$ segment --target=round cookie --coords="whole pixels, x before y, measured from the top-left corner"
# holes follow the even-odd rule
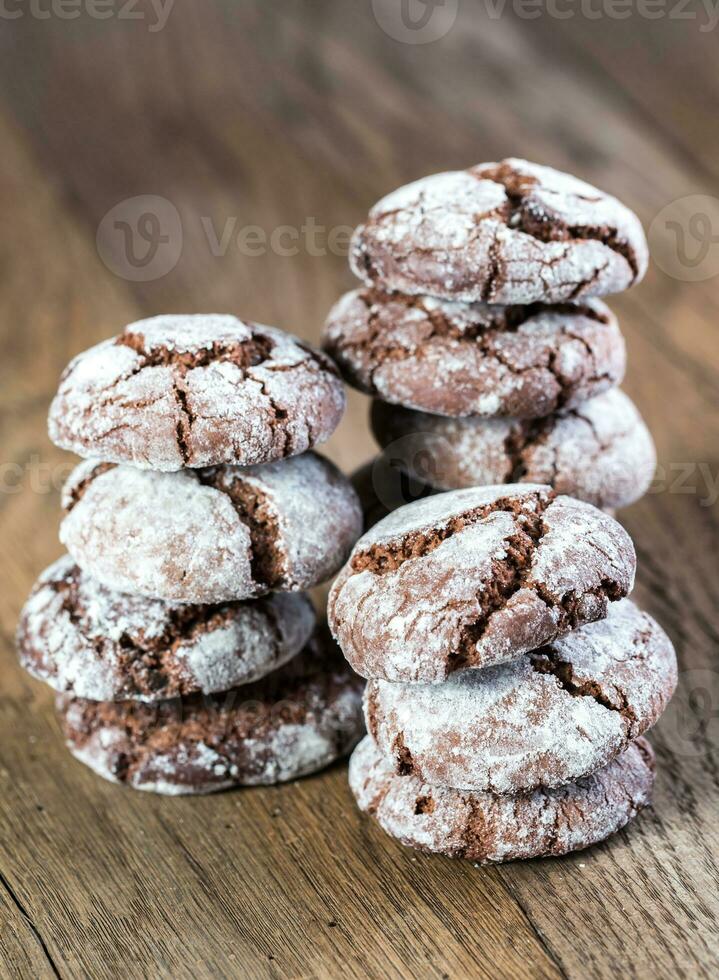
[[[362,736],[361,681],[350,671],[330,642],[316,635],[299,656],[257,683],[211,696],[196,695],[150,705],[134,701],[106,703],[59,695],[58,710],[67,745],[74,756],[105,778],[138,789],[173,795],[206,793],[242,785],[268,785],[293,779],[319,770],[348,752]]]
[[[610,606],[606,619],[586,625],[515,661],[490,668],[458,672],[442,685],[392,683],[382,680],[369,680],[365,698],[366,723],[379,748],[399,773],[413,775],[431,784],[500,794],[531,790],[537,787],[553,788],[580,778],[605,765],[657,722],[671,697],[677,682],[677,663],[672,643],[658,624],[627,599]]]
[[[374,289],[354,291],[343,296],[328,314],[323,340],[324,347],[336,362],[348,383],[387,402],[451,417],[480,416],[544,417],[562,407],[571,407],[622,382],[626,364],[625,344],[616,320],[606,305],[598,300],[553,305],[503,306],[449,302],[426,296],[388,295]]]
[[[302,649],[312,633],[316,617],[309,599],[303,594],[278,593],[250,601],[220,605],[181,605],[112,591],[80,570],[67,555],[48,567],[37,582],[21,614],[17,636],[20,661],[29,672],[58,691],[100,701],[131,699],[149,702],[199,692],[207,694],[250,683],[281,666]]]
[[[544,419],[530,422],[514,419],[452,419],[374,401],[371,414],[372,432],[395,466],[401,467],[412,481],[442,489],[520,482],[550,484],[557,492],[567,494],[606,509],[624,508],[638,499],[649,489],[656,466],[656,454],[652,438],[633,402],[618,389],[603,393],[572,409],[565,409]]]
[[[226,466],[161,474],[94,461],[82,462],[71,474],[62,493],[67,514],[60,528],[60,539],[80,567],[112,589],[176,602],[212,603],[249,598],[271,591],[300,591],[332,577],[345,560],[363,525],[358,499],[349,481],[328,460],[311,453],[283,461],[245,468]]]
[[[441,173],[420,179],[387,195],[370,210],[367,221],[355,230],[350,249],[350,267],[367,284],[411,295],[427,294],[452,300],[506,304],[553,303],[620,292],[643,278],[648,262],[647,244],[639,219],[617,200],[569,174],[511,157],[501,162],[480,164],[467,170]]]
[[[329,593],[328,623],[352,667],[363,676],[399,681],[438,683],[463,667],[482,667],[511,660],[583,624],[605,617],[609,602],[626,596],[632,588],[636,561],[630,536],[615,520],[586,503],[554,493],[549,487],[525,484],[465,489],[432,496],[399,508],[363,535]]]
[[[64,372],[49,414],[49,436],[59,446],[86,457],[161,471],[228,463],[239,465],[257,464],[299,454],[329,438],[345,409],[345,394],[333,364],[325,356],[278,329],[247,322],[230,315],[163,315],[129,324],[122,333],[76,356]]]
[[[640,737],[608,766],[579,781],[551,790],[540,789],[528,794],[498,796],[490,793],[467,792],[427,785],[417,778],[397,776],[368,736],[356,748],[349,762],[349,783],[361,810],[373,816],[385,832],[407,846],[456,858],[465,858],[482,865],[514,860],[563,855],[598,843],[625,826],[639,811],[650,804],[654,778],[654,756],[648,742]]]

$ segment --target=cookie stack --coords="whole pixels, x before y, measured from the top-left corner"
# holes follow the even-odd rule
[[[678,671],[672,644],[657,623],[626,598],[634,580],[635,552],[628,534],[612,517],[591,505],[537,484],[517,484],[443,492],[401,507],[379,522],[360,539],[330,592],[328,615],[332,630],[352,667],[368,679],[364,708],[369,733],[350,761],[350,784],[360,807],[374,816],[386,832],[413,847],[485,863],[562,854],[594,844],[621,828],[650,801],[654,770],[652,751],[642,735],[657,721],[673,692]]]
[[[617,388],[625,369],[625,347],[616,320],[597,296],[625,289],[641,278],[648,262],[645,238],[637,218],[616,200],[571,177],[518,159],[419,180],[380,201],[354,235],[350,261],[365,287],[343,297],[330,313],[323,341],[349,382],[374,397],[371,425],[386,453],[363,475],[369,531],[360,539],[329,595],[329,624],[351,666],[368,679],[364,711],[369,732],[350,760],[350,783],[358,802],[389,834],[414,847],[486,863],[565,853],[600,841],[627,823],[650,799],[654,773],[652,751],[642,736],[664,710],[677,682],[673,645],[658,625],[627,598],[634,582],[635,551],[625,530],[605,511],[631,503],[647,489],[656,463],[652,440],[634,405]]]
[[[315,771],[348,751],[362,734],[361,684],[320,629],[305,590],[331,577],[343,563],[361,531],[361,507],[350,484],[329,461],[309,451],[332,434],[346,406],[342,385],[330,360],[282,331],[222,315],[157,317],[133,323],[120,334],[75,357],[65,372],[50,411],[49,428],[53,442],[86,458],[69,477],[63,493],[64,517],[59,537],[69,552],[42,574],[24,608],[18,630],[19,657],[27,670],[59,691],[58,711],[70,751],[100,775],[136,788],[172,794],[209,792],[235,785],[276,783]]]
[[[378,514],[433,491],[514,482],[541,482],[609,511],[629,505],[648,489],[657,463],[652,439],[635,405],[617,386],[624,377],[626,354],[622,334],[610,309],[597,297],[626,289],[644,276],[648,251],[639,219],[615,199],[573,177],[519,159],[508,160],[424,178],[381,199],[354,235],[350,264],[365,286],[342,297],[329,314],[323,343],[350,384],[374,397],[371,426],[384,454],[357,479],[365,491],[369,522]]]

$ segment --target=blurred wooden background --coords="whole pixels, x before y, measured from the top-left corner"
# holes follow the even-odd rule
[[[402,23],[399,0],[291,0],[112,5],[106,20],[88,0],[37,0],[36,8],[6,3],[0,16],[0,303],[4,355],[0,358],[2,577],[0,606],[3,676],[0,692],[0,951],[2,976],[464,977],[469,976],[709,976],[717,973],[718,633],[717,413],[719,226],[715,198],[719,161],[717,36],[702,5],[649,20],[633,4],[625,20],[563,0],[571,17],[523,16],[517,0],[460,0],[427,11],[441,37],[417,45],[420,30]],[[374,200],[409,178],[516,154],[574,172],[623,198],[651,229],[656,262],[641,287],[612,301],[626,332],[631,366],[626,385],[654,431],[661,459],[655,491],[621,516],[638,544],[640,600],[661,620],[677,644],[682,673],[681,693],[654,735],[660,766],[655,808],[609,843],[570,858],[485,870],[405,851],[354,810],[343,767],[285,788],[237,792],[196,800],[147,797],[105,784],[71,759],[60,743],[48,691],[24,677],[14,661],[13,630],[22,601],[39,571],[59,554],[57,488],[71,461],[47,443],[44,416],[62,367],[73,354],[140,316],[166,311],[227,311],[275,324],[315,341],[329,305],[352,281],[340,243]],[[363,398],[353,394],[349,414],[327,450],[348,471],[373,453]],[[148,209],[157,215],[125,249],[123,236]],[[132,203],[141,194],[165,199]]]

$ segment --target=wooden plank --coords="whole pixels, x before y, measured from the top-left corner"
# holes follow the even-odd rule
[[[382,33],[366,7],[303,0],[277,8],[254,2],[175,9],[164,31],[152,36],[131,23],[19,22],[0,59],[2,97],[26,130],[22,138],[2,121],[5,234],[0,234],[1,322],[13,325],[0,375],[4,458],[19,466],[25,493],[0,496],[6,587],[0,594],[0,626],[6,675],[0,707],[0,764],[12,777],[0,799],[0,819],[12,844],[0,866],[19,905],[8,960],[21,973],[26,955],[43,968],[41,938],[61,975],[111,975],[123,970],[175,975],[311,976],[511,976],[710,975],[716,967],[717,870],[715,685],[717,506],[707,504],[716,474],[717,300],[713,281],[688,285],[653,269],[642,287],[612,301],[627,335],[631,363],[626,385],[655,432],[665,484],[621,516],[639,546],[639,599],[670,630],[683,668],[677,705],[656,729],[660,768],[656,808],[612,842],[572,858],[485,870],[404,851],[355,812],[342,769],[280,789],[233,793],[201,800],[166,800],[132,794],[102,783],[69,758],[58,740],[48,694],[16,669],[10,639],[20,605],[37,571],[59,552],[57,497],[38,474],[49,463],[51,477],[67,458],[47,445],[43,419],[58,373],[70,355],[135,316],[166,310],[225,309],[273,322],[316,340],[326,308],[351,281],[342,254],[243,255],[233,246],[213,256],[201,218],[220,231],[229,218],[271,232],[282,224],[299,229],[310,216],[327,229],[356,222],[372,199],[412,176],[516,152],[582,173],[626,199],[648,223],[674,196],[707,189],[714,137],[690,120],[676,128],[696,89],[677,90],[664,122],[644,63],[628,65],[606,48],[613,34],[601,24],[602,47],[581,26],[546,32],[509,17],[490,22],[479,5],[462,4],[457,24],[442,42],[423,46],[402,45]],[[107,271],[93,248],[97,224],[122,197],[160,192],[180,210],[184,233],[181,260],[164,278],[146,283],[127,282]],[[353,394],[347,418],[327,450],[347,470],[372,454],[363,398]],[[711,91],[708,45],[697,47],[697,92]],[[677,482],[689,464],[688,489]],[[683,33],[676,58],[685,64]]]

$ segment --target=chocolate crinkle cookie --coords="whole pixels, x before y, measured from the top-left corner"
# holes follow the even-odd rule
[[[371,528],[358,542],[330,592],[328,610],[329,624],[350,664],[363,676],[399,681],[441,682],[458,668],[482,667],[511,660],[581,625],[606,617],[609,602],[627,596],[633,585],[636,561],[633,543],[624,529],[612,518],[588,504],[567,496],[557,496],[550,487],[524,484],[465,489],[432,496],[400,508]]]
[[[582,779],[552,790],[541,788],[528,793],[500,795],[432,786],[415,777],[397,775],[369,736],[358,745],[350,760],[349,781],[360,809],[374,816],[383,830],[406,846],[485,864],[540,857],[558,856],[597,844],[626,825],[637,813],[650,804],[654,780],[654,755],[647,741],[641,737],[605,767]]]
[[[122,333],[78,355],[66,368],[49,414],[49,436],[59,446],[87,457],[161,471],[220,464],[252,465],[296,455],[330,438],[342,415],[346,404],[342,384],[330,359],[277,328],[250,323],[228,315],[164,315],[129,324]]]
[[[241,785],[265,785],[283,782],[315,772],[347,753],[362,735],[361,682],[345,664],[328,639],[316,633],[302,653],[276,671],[254,684],[209,696],[196,695],[147,705],[136,701],[107,703],[59,695],[58,711],[68,747],[77,758],[106,779],[138,789],[173,795],[207,793]]]
[[[21,664],[31,673],[58,691],[100,701],[132,699],[150,702],[198,692],[208,694],[252,682],[281,666],[301,650],[312,633],[316,617],[309,599],[303,594],[278,593],[254,600],[216,605],[183,605],[112,591],[83,572],[65,555],[42,573],[21,614],[17,636]]]
[[[365,704],[367,727],[381,751],[399,774],[412,775],[434,785],[485,792],[510,793],[543,787],[551,789],[583,777],[606,765],[659,720],[677,685],[677,663],[672,643],[659,625],[628,599],[612,604],[604,620],[588,624],[514,661],[482,670],[464,670],[440,685],[396,683],[372,679],[367,686]]]
[[[90,460],[80,464],[69,477],[62,495],[66,513],[59,536],[79,567],[109,587],[121,591],[175,602],[212,603],[249,598],[272,591],[301,591],[328,579],[339,569],[362,530],[362,514],[357,496],[350,483],[331,462],[310,452],[288,460],[245,468],[224,466],[167,473],[157,473]]]
[[[379,201],[370,211],[367,221],[355,230],[349,256],[353,271],[367,284],[412,295],[427,294],[453,300],[507,304],[550,303],[615,293],[628,288],[644,277],[648,259],[647,243],[638,218],[615,198],[578,179],[548,167],[513,158],[496,163],[480,164],[468,170],[436,174],[402,187]]]
[[[649,489],[656,466],[656,453],[652,438],[634,403],[618,389],[597,396],[572,409],[564,409],[541,420],[497,419],[452,419],[374,401],[370,418],[374,435],[390,459],[387,465],[398,466],[419,486],[426,484],[444,490],[494,484],[521,482],[550,484],[557,492],[574,496],[604,509],[624,508],[639,498]]]
[[[387,402],[451,417],[466,416],[536,418],[581,402],[622,382],[626,361],[625,343],[612,312],[599,300],[549,305],[505,306],[444,301],[427,296],[406,296],[370,289],[351,292],[342,297],[329,313],[323,337],[324,348],[334,359],[348,383]]]

